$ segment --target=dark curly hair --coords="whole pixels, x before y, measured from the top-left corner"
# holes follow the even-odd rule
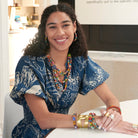
[[[57,5],[53,5],[46,8],[43,12],[42,17],[41,15],[41,20],[40,24],[38,28],[38,33],[36,33],[35,37],[27,46],[24,50],[24,55],[37,56],[45,56],[49,51],[49,47],[48,43],[45,42],[45,35],[46,23],[50,15],[54,12],[58,11],[66,13],[71,19],[73,24],[76,20],[77,32],[76,30],[77,36],[77,40],[72,42],[72,43],[69,49],[69,53],[71,53],[72,57],[81,56],[87,58],[87,53],[88,53],[86,40],[84,34],[84,33],[79,22],[77,20],[74,10],[69,4],[64,3],[60,3]]]

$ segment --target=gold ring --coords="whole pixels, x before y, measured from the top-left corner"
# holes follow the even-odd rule
[[[137,124],[133,124],[132,126],[134,129],[138,129],[138,125]]]
[[[108,117],[110,116],[110,113],[108,112],[106,112],[105,116]]]

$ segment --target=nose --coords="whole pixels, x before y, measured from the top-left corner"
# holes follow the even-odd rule
[[[63,28],[59,27],[57,30],[57,34],[59,35],[63,35],[65,33]]]

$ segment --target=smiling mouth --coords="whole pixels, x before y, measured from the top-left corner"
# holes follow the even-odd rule
[[[55,41],[59,42],[63,42],[67,40],[65,39],[62,39],[58,40]]]
[[[67,38],[63,38],[65,39],[55,39],[56,43],[60,45],[66,44],[65,43],[67,40]]]

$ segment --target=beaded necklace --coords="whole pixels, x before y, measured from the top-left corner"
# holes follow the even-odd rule
[[[52,68],[53,76],[53,77],[55,84],[56,88],[62,91],[63,92],[67,89],[67,84],[69,76],[71,72],[71,67],[72,61],[71,54],[68,54],[67,59],[67,66],[68,66],[66,71],[64,72],[63,72],[59,69],[57,68],[55,64],[53,59],[48,55],[46,56]],[[65,89],[61,90],[61,88],[58,83],[58,81],[65,87],[63,88]],[[59,78],[59,76],[64,76],[64,80],[62,82]]]

